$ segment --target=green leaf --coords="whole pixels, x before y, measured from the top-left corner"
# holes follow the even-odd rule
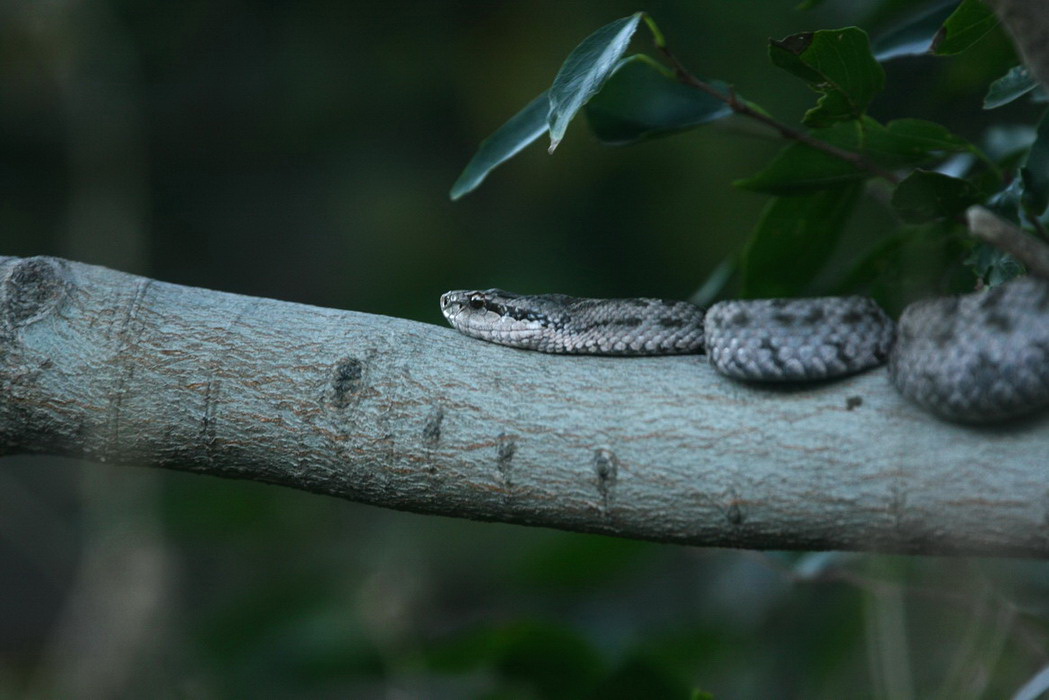
[[[873,129],[869,147],[874,152],[881,152],[899,158],[901,164],[910,164],[931,154],[943,152],[949,153],[970,151],[973,147],[966,140],[951,133],[946,127],[934,122],[912,118],[892,120],[881,130]]]
[[[766,168],[751,177],[738,180],[733,183],[737,187],[753,191],[786,195],[795,194],[863,179],[870,174],[858,169],[852,163],[800,142],[795,142],[785,146]],[[829,128],[813,130],[810,135],[820,140],[858,154],[864,139],[862,122],[852,121],[839,123]]]
[[[800,196],[774,198],[766,206],[742,257],[742,296],[747,297],[766,297],[795,296],[803,291],[828,260],[858,199],[862,187],[861,183],[850,183]]]
[[[454,201],[473,190],[480,185],[490,171],[513,156],[538,138],[547,131],[547,115],[550,108],[548,92],[544,91],[522,110],[482,142],[477,152],[452,187],[450,197]]]
[[[782,40],[770,40],[769,52],[772,63],[806,81],[814,91],[822,93],[816,105],[805,114],[802,122],[811,127],[826,127],[837,121],[855,119],[862,116],[872,97],[884,87],[884,71],[871,54],[867,33],[855,26],[841,29],[806,32],[789,36]]]
[[[994,109],[1009,103],[1029,92],[1038,86],[1037,80],[1032,77],[1026,66],[1018,65],[1012,68],[1002,77],[994,81],[989,87],[983,101],[983,109],[987,110]]]
[[[861,155],[876,165],[887,168],[921,165],[939,158],[942,154],[972,150],[972,146],[940,125],[919,119],[898,119],[883,126],[868,116],[861,120],[839,123],[829,128],[812,130],[809,135],[839,148]],[[736,181],[735,185],[745,189],[776,194],[795,194],[834,185],[869,178],[871,174],[850,162],[797,141],[785,147],[764,170],[748,178]]]
[[[597,30],[576,47],[567,58],[556,76],[550,89],[550,110],[548,119],[551,141],[549,151],[553,152],[562,139],[569,123],[579,111],[601,87],[616,68],[641,20],[643,13],[637,12],[630,16],[615,21]]]
[[[586,106],[585,111],[591,129],[602,142],[609,144],[625,144],[680,131],[728,116],[733,112],[725,103],[701,91],[678,82],[672,75],[647,56],[639,54],[622,60],[600,91]],[[711,85],[728,95],[728,86],[715,80]]]
[[[897,186],[890,201],[904,222],[917,223],[954,217],[979,200],[979,195],[974,186],[968,181],[939,173],[919,169],[914,171]]]
[[[1023,183],[1020,178],[1016,178],[1005,187],[988,198],[986,205],[991,211],[1015,224],[1020,224],[1020,211],[1023,194]]]
[[[836,294],[852,293],[863,287],[888,310],[897,312],[916,298],[935,292],[972,290],[972,275],[961,264],[971,248],[972,239],[965,227],[952,219],[921,224],[908,224],[884,238],[855,264],[853,268],[834,289]]]
[[[1043,117],[1037,129],[1037,136],[1029,152],[1025,163],[1020,172],[1024,188],[1022,200],[1024,204],[1034,216],[1039,217],[1044,213],[1049,205],[1049,111]]]
[[[952,55],[960,53],[976,43],[998,25],[998,20],[991,9],[979,0],[963,0],[956,10],[948,17],[932,43],[932,52],[937,55]]]
[[[927,54],[938,31],[957,6],[956,0],[946,0],[923,10],[874,39],[872,43],[872,50],[876,59],[882,62],[897,57]]]
[[[1019,276],[1024,273],[1024,267],[1007,253],[984,241],[978,241],[974,247],[969,257],[965,260],[966,264],[972,267],[976,275],[985,282],[987,286],[992,288]]]

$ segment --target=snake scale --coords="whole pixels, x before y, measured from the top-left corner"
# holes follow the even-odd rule
[[[520,295],[496,289],[451,291],[441,296],[441,311],[454,328],[467,335],[503,345],[552,353],[612,355],[650,355],[706,353],[714,369],[734,379],[756,382],[809,381],[843,376],[888,362],[890,379],[902,395],[942,418],[962,422],[992,422],[1020,416],[1049,406],[1049,281],[1028,275],[983,292],[918,301],[905,308],[896,325],[872,299],[861,296],[723,301],[704,309],[684,301],[645,298],[593,299],[556,294]]]

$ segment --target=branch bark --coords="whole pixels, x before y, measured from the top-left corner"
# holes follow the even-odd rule
[[[969,229],[973,234],[1011,255],[1028,269],[1031,274],[1044,278],[1049,279],[1049,245],[983,207],[975,204],[966,211],[966,218]]]
[[[832,384],[776,389],[749,386],[721,378],[696,356],[653,358],[561,357],[518,351],[471,340],[449,329],[405,320],[184,287],[54,258],[0,259],[0,454],[43,453],[257,480],[397,509],[689,544],[760,548],[834,549],[1040,556],[1049,554],[1049,486],[1046,482],[1049,415],[994,428],[970,428],[939,422],[897,396],[882,369]]]

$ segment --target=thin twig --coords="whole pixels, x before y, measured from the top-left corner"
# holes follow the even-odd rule
[[[898,184],[902,180],[898,175],[873,163],[861,154],[843,149],[825,141],[813,137],[806,133],[791,127],[770,116],[755,110],[736,96],[732,90],[726,95],[690,72],[667,47],[660,45],[659,49],[672,65],[678,78],[682,82],[706,93],[730,107],[734,113],[753,119],[777,131],[785,138],[796,141],[845,161],[860,169],[882,178],[894,184]]]
[[[968,225],[973,234],[1010,254],[1026,267],[1030,273],[1049,280],[1049,246],[1011,223],[999,217],[989,210],[980,206],[972,206],[966,212]]]

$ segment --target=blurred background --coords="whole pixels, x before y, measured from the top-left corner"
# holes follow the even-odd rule
[[[803,13],[793,0],[570,2],[258,0],[0,0],[0,255],[56,255],[189,285],[441,323],[436,299],[445,289],[488,286],[600,296],[690,296],[724,257],[740,249],[766,198],[730,186],[765,164],[782,143],[732,119],[679,136],[621,149],[603,148],[577,123],[553,157],[536,145],[494,172],[479,190],[453,205],[446,193],[481,141],[547,86],[567,53],[594,29],[640,8],[653,14],[680,58],[697,74],[723,79],[785,121],[796,123],[815,95],[767,62],[766,39],[804,30],[859,24],[876,35],[908,2],[830,2]],[[1005,697],[1048,662],[1047,565],[1023,561],[705,550],[399,513],[265,485],[48,458],[6,458],[0,464],[0,697],[356,697],[375,698],[686,697],[697,688],[721,698]],[[979,105],[985,85],[1011,65],[1011,47],[994,34],[958,59],[906,58],[888,64],[887,91],[874,106],[874,116],[930,118],[979,143],[990,121]],[[853,237],[861,248],[893,214],[875,198],[862,207]],[[1032,125],[1038,111],[1018,102],[992,117]]]

